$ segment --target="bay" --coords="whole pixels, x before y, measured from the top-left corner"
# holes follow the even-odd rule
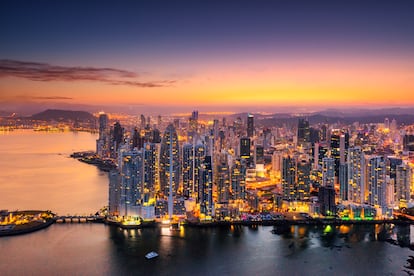
[[[117,227],[102,224],[82,223],[53,224],[47,229],[25,235],[0,238],[0,275],[333,275],[408,275],[406,266],[412,250],[414,228],[407,226],[382,225],[318,226],[293,226],[286,229],[275,228],[270,226],[199,228],[181,227],[179,231],[171,231],[166,227],[131,230],[123,230]],[[108,175],[92,166],[68,157],[73,151],[94,150],[96,135],[88,133],[52,133],[18,130],[0,134],[0,209],[49,209],[59,214],[90,214],[107,204],[108,192]],[[160,256],[148,261],[144,255],[155,250]]]

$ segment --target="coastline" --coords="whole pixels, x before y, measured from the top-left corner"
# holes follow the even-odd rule
[[[53,224],[55,221],[54,217],[50,218],[49,218],[42,221],[32,221],[26,224],[19,225],[15,225],[13,228],[0,231],[0,237],[19,235],[26,234],[41,230],[46,228]],[[40,211],[28,210],[26,211],[19,211],[15,213],[24,214],[43,213],[47,211]],[[8,225],[12,225],[14,224],[10,224]]]

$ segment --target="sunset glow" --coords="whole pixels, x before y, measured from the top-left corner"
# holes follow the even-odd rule
[[[387,3],[354,7],[350,5],[319,3],[311,6],[304,3],[295,5],[283,4],[276,1],[250,10],[250,3],[242,1],[237,6],[230,2],[219,7],[215,5],[191,6],[182,1],[175,6],[134,5],[132,1],[120,7],[107,2],[102,6],[102,14],[94,13],[87,18],[88,5],[82,7],[86,12],[78,13],[79,3],[71,3],[64,11],[46,1],[32,7],[36,11],[23,18],[17,11],[20,5],[5,4],[1,13],[6,44],[0,45],[0,102],[4,104],[39,104],[96,105],[100,106],[125,105],[163,107],[182,106],[181,112],[197,107],[213,110],[223,108],[273,106],[409,106],[414,104],[414,65],[412,28],[414,21],[407,11],[407,2],[402,1],[391,9]],[[45,26],[57,17],[61,18],[51,31]],[[66,24],[75,15],[80,21]],[[38,22],[38,16],[43,16],[46,20]],[[94,34],[92,38],[85,35],[88,31]],[[81,25],[83,20],[89,21],[87,26]],[[169,14],[169,19],[162,17],[162,13]],[[34,35],[38,36],[36,40],[30,39]],[[102,22],[102,26],[92,21]],[[243,21],[240,17],[250,18]]]

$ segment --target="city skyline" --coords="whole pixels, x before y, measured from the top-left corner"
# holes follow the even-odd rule
[[[188,111],[194,108],[203,111],[238,111],[242,110],[269,111],[276,107],[288,109],[299,106],[299,110],[312,111],[326,107],[350,107],[367,108],[391,106],[414,106],[413,92],[414,52],[413,19],[410,13],[414,5],[409,1],[379,2],[338,2],[316,1],[311,4],[304,2],[267,1],[260,3],[249,1],[236,1],[197,3],[182,1],[170,3],[164,1],[144,2],[123,1],[120,5],[112,1],[62,2],[43,1],[34,3],[27,0],[1,3],[1,28],[4,40],[0,47],[0,102],[3,108],[42,106],[96,106],[96,109],[112,106],[122,106],[145,111],[158,108],[168,112]]]

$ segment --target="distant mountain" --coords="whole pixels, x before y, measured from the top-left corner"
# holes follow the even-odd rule
[[[4,111],[0,110],[0,117],[8,117],[12,115],[13,113],[14,112]]]
[[[95,120],[96,119],[91,113],[83,111],[62,110],[54,109],[49,109],[42,112],[33,115],[30,117],[34,120],[51,121],[76,121],[91,122]]]

